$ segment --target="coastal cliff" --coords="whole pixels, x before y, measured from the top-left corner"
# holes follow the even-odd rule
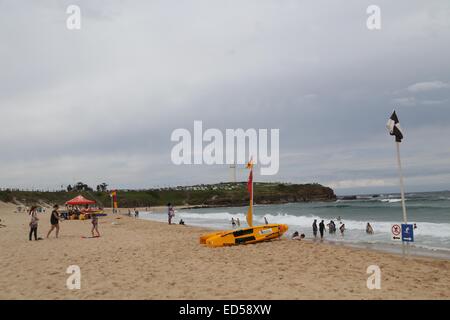
[[[248,205],[249,197],[247,190],[247,185],[244,181],[237,183],[223,183],[207,185],[184,186],[168,188],[159,188],[144,190],[118,190],[117,194],[119,207],[148,207],[165,205],[170,202],[175,205],[209,207],[232,206],[243,206]],[[333,201],[337,199],[333,189],[317,184],[258,183],[254,183],[254,200],[256,204],[278,204],[294,202],[325,201]],[[62,205],[68,200],[79,194],[96,201],[100,206],[109,207],[111,202],[109,192],[66,191],[46,192],[34,191],[2,190],[0,194],[0,201],[29,205],[43,203],[51,204],[56,203]]]

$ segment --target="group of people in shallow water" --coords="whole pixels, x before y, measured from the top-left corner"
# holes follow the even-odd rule
[[[58,238],[60,229],[59,222],[65,220],[61,215],[59,211],[58,212],[59,206],[54,204],[50,217],[50,229],[47,234],[46,238],[49,238],[52,232],[55,230],[56,239]],[[29,233],[29,240],[32,241],[33,236],[35,241],[43,239],[39,237],[38,238],[37,234],[39,219],[37,215],[38,213],[38,206],[32,206],[29,211],[30,220],[29,225],[30,228]],[[98,229],[98,218],[96,214],[91,214],[91,221],[92,227],[91,231],[92,237],[101,237]]]
[[[240,220],[241,219],[237,218],[235,220],[233,216],[231,219],[231,224],[233,228],[238,227],[240,227]],[[265,224],[267,225],[269,224],[267,219],[268,218],[264,217]]]
[[[317,223],[317,219],[314,219],[312,226],[314,238],[317,238],[318,232],[319,230],[320,238],[323,239],[326,228],[327,225],[329,233],[330,234],[335,234],[337,230],[337,228],[336,224],[332,219],[325,227],[325,223],[322,219],[318,226]],[[344,236],[344,233],[346,229],[345,224],[342,222],[340,217],[336,218],[339,222],[339,229],[342,236]],[[366,228],[366,233],[369,234],[373,234],[374,232],[373,228],[368,221]]]

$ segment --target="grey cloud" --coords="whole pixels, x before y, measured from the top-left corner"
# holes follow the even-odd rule
[[[396,175],[392,140],[385,131],[386,120],[393,108],[397,109],[406,137],[401,149],[405,151],[405,171],[415,179],[414,188],[442,188],[438,173],[448,174],[450,167],[440,155],[450,144],[442,136],[450,126],[448,57],[450,53],[450,4],[446,1],[380,1],[383,28],[378,32],[366,29],[366,9],[370,1],[317,1],[308,3],[296,1],[187,1],[20,1],[4,1],[0,3],[0,85],[0,155],[2,186],[53,186],[83,179],[90,183],[105,181],[117,186],[134,187],[224,181],[229,177],[227,166],[176,166],[170,163],[170,133],[177,128],[192,128],[194,120],[203,120],[206,128],[280,128],[280,173],[273,177],[258,177],[263,180],[334,183],[338,192],[364,192],[390,186],[382,183]],[[66,8],[70,3],[80,5],[82,12],[82,30],[69,32],[65,27]],[[239,177],[246,179],[244,170]]]

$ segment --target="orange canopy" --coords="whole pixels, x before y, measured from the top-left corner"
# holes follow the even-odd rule
[[[95,204],[96,202],[92,200],[89,200],[85,198],[81,195],[78,196],[66,202],[66,205],[82,205]]]

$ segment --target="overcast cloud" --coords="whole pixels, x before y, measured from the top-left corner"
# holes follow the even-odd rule
[[[202,120],[205,128],[280,128],[280,170],[276,176],[256,176],[258,181],[317,182],[333,187],[338,194],[398,191],[394,140],[388,134],[384,124],[395,106],[405,133],[402,151],[407,191],[450,189],[450,4],[449,0],[348,1],[253,0],[69,1],[0,1],[0,187],[54,188],[79,181],[93,185],[103,182],[118,188],[133,188],[227,181],[231,175],[227,166],[175,166],[170,159],[172,131],[177,128],[193,129],[193,120]],[[382,30],[371,31],[366,28],[366,8],[373,3],[381,7]],[[66,9],[71,3],[81,7],[81,30],[70,31],[66,27]],[[239,180],[245,180],[245,170],[238,169]]]

